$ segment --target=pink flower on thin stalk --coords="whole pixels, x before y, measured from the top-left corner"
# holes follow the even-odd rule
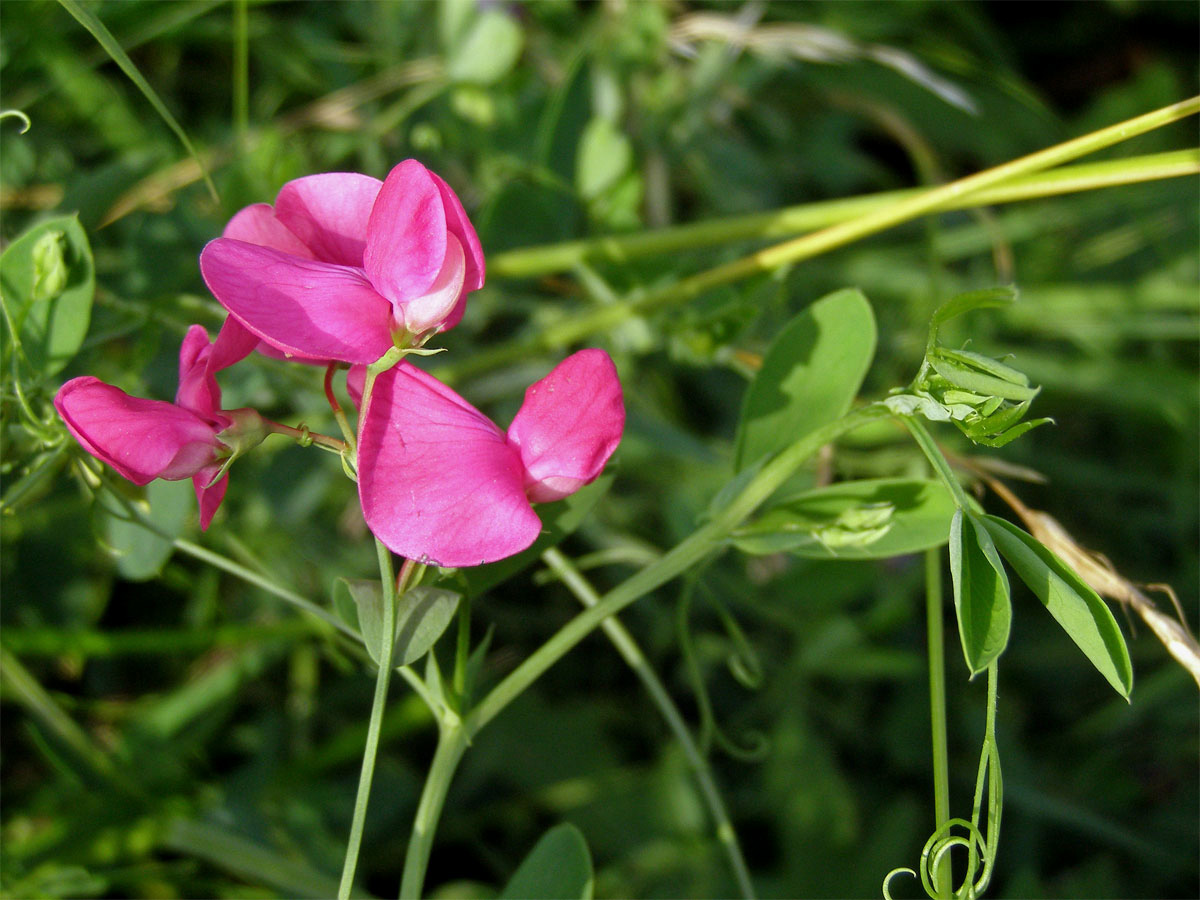
[[[328,173],[299,178],[283,185],[273,207],[262,202],[242,209],[201,253],[200,268],[209,289],[231,314],[225,331],[244,330],[284,354],[310,360],[372,364],[407,335],[416,337],[451,328],[462,318],[467,294],[484,283],[484,258],[478,239],[456,195],[441,178],[413,159],[395,166],[384,181],[356,173]]]
[[[526,391],[525,400],[506,433],[446,385],[406,362],[379,375],[359,420],[358,473],[360,499],[368,527],[386,546],[402,556],[444,566],[473,566],[505,558],[528,548],[541,532],[541,522],[530,503],[560,500],[597,478],[621,439],[625,416],[621,387],[612,361],[602,350],[590,349],[574,353]],[[351,370],[358,380],[362,370]]]
[[[199,504],[201,528],[206,529],[223,499],[229,479],[220,468],[235,449],[238,438],[255,440],[245,432],[255,430],[257,417],[252,411],[221,411],[221,393],[214,373],[240,358],[222,339],[211,345],[204,328],[196,324],[189,329],[180,349],[179,386],[175,403],[132,397],[90,375],[73,379],[60,388],[53,403],[68,429],[88,453],[111,466],[123,477],[141,486],[155,479],[175,480],[192,479]]]

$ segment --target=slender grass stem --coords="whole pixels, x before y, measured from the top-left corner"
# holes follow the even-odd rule
[[[636,293],[620,303],[608,304],[546,328],[526,338],[475,354],[468,362],[439,370],[439,378],[451,381],[537,354],[567,346],[589,335],[614,328],[630,318],[693,299],[711,289],[805,260],[939,210],[946,204],[970,200],[973,206],[979,193],[1016,178],[1037,173],[1171,123],[1200,111],[1200,97],[1195,97],[940,186],[923,190],[851,219],[763,249],[734,261],[720,265],[661,288]]]
[[[917,196],[928,188],[914,188],[804,204],[768,211],[624,235],[616,235],[522,248],[491,255],[488,262],[488,275],[493,278],[526,278],[570,270],[582,263],[601,261],[619,263],[650,256],[666,255],[734,242],[788,237],[838,224]],[[1027,175],[968,196],[953,198],[931,212],[940,212],[1004,204],[1200,173],[1200,149],[1186,149],[1094,163],[1080,164]]]
[[[742,896],[748,900],[753,900],[755,892],[736,832],[726,810],[712,771],[697,745],[681,713],[633,637],[615,616],[603,621],[601,627],[626,662],[638,677],[666,723],[679,742],[713,820],[717,836],[728,858]],[[600,601],[600,596],[568,558],[554,547],[542,553],[542,559],[586,608],[595,607]]]
[[[338,894],[338,900],[348,900],[351,891],[358,859],[378,748],[381,726],[391,674],[396,630],[396,584],[390,551],[380,541],[376,540],[377,553],[382,587],[383,611],[377,678],[352,821]]]

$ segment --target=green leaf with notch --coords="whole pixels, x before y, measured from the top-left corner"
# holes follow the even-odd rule
[[[87,333],[95,290],[93,256],[87,237],[76,215],[53,218],[34,226],[5,249],[0,259],[0,293],[25,359],[37,375],[52,376],[61,370],[79,349]]]
[[[589,900],[593,897],[594,879],[591,856],[584,837],[578,828],[568,823],[562,823],[551,828],[545,833],[523,861],[499,895],[499,900],[563,900],[567,898]]]
[[[920,479],[871,479],[842,483],[808,491],[788,498],[733,534],[732,542],[738,549],[756,556],[785,551],[802,557],[826,559],[879,559],[895,557],[945,545],[957,506],[941,481]]]
[[[393,665],[410,665],[426,654],[453,620],[461,595],[455,592],[430,586],[415,586],[397,599],[398,605],[393,656]],[[334,606],[342,620],[359,630],[369,655],[378,665],[383,644],[383,608],[382,587],[379,581],[341,578],[336,582],[334,590]]]
[[[763,457],[779,451],[810,432],[844,415],[857,395],[874,354],[876,342],[876,325],[871,307],[861,292],[848,288],[821,298],[792,319],[768,349],[759,372],[747,391],[740,416],[735,455],[735,471],[741,471]]]
[[[1011,625],[1011,600],[1009,583],[996,548],[988,531],[975,515],[958,509],[953,516],[949,536],[950,559],[954,598],[961,641],[968,668],[973,676],[983,670],[1001,654],[1008,642]]]
[[[983,522],[999,550],[1018,576],[1042,602],[1079,648],[1118,693],[1127,698],[1132,690],[1133,678],[1132,666],[1123,636],[1110,609],[1092,588],[1050,550],[1029,534],[1004,519],[989,515],[983,517]]]

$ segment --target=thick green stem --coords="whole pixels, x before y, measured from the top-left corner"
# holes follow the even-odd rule
[[[750,900],[756,896],[735,830],[726,810],[709,765],[697,746],[679,710],[632,636],[616,618],[612,617],[602,623],[603,630],[626,662],[638,677],[668,726],[679,742],[712,817],[718,839],[725,850],[742,896]],[[552,548],[543,553],[542,558],[585,607],[594,607],[601,601],[598,593],[572,563],[558,549]]]
[[[890,415],[886,408],[869,405],[804,436],[772,459],[742,491],[707,523],[660,558],[605,595],[597,605],[586,610],[570,621],[494,688],[466,717],[466,730],[472,737],[541,675],[606,619],[661,585],[671,580],[723,545],[730,532],[764,502],[808,459],[827,443],[870,421]]]
[[[844,222],[919,195],[923,187],[792,206],[781,209],[625,235],[617,235],[523,248],[495,254],[488,258],[488,275],[493,278],[533,277],[572,269],[580,263],[602,261],[621,263],[648,256],[665,255],[741,241],[787,237]],[[953,198],[931,212],[940,212],[1001,204],[1200,173],[1200,149],[1187,149],[1064,167],[1028,175],[969,196]]]
[[[467,735],[459,719],[452,722],[440,721],[438,744],[430,767],[419,803],[407,851],[399,897],[403,900],[417,900],[421,895],[436,828],[453,775],[469,742]]]
[[[927,632],[934,791],[935,832],[940,832],[950,819],[948,750],[942,578],[942,562],[940,550],[932,549],[925,551]],[[953,895],[953,876],[949,866],[939,867],[937,874],[937,894],[941,899]]]
[[[356,869],[379,742],[380,730],[389,686],[395,642],[396,624],[396,585],[390,552],[378,539],[376,542],[383,596],[382,645],[379,649],[379,665],[359,783],[337,900],[346,900],[350,895]]]
[[[921,420],[914,417],[905,416],[900,418],[932,466],[935,472],[943,482],[954,498],[957,505],[966,512],[976,508],[968,498],[961,484],[955,476],[943,454]]]

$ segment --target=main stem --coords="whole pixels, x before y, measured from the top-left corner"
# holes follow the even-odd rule
[[[396,602],[396,584],[393,572],[391,553],[380,541],[376,540],[383,599],[382,645],[379,649],[379,665],[360,777],[338,896],[338,900],[347,900],[350,895],[358,859],[379,742],[382,720],[389,686],[395,642]]]
[[[407,851],[399,896],[403,900],[419,900],[423,886],[437,825],[454,772],[468,744],[469,740],[460,720],[439,721],[439,739],[419,803]]]
[[[934,788],[935,833],[939,833],[950,819],[948,753],[942,576],[942,563],[940,549],[929,549],[925,553],[927,634],[932,742],[932,757]],[[947,865],[937,869],[937,895],[943,898],[953,895],[953,873]]]

